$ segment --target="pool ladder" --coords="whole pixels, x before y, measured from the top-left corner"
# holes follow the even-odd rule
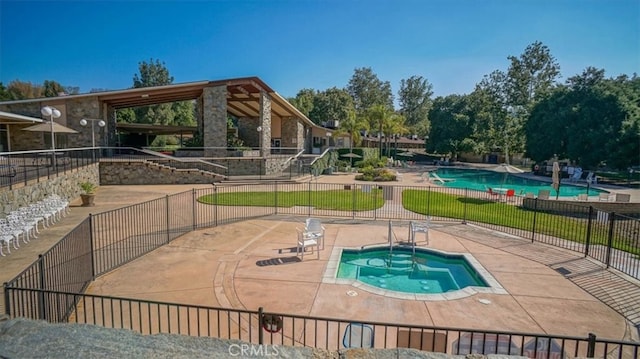
[[[390,219],[388,226],[388,233],[389,255],[389,259],[388,266],[392,265],[391,264],[391,260],[393,252],[394,240],[395,237],[395,243],[401,242],[398,239],[398,238],[393,229],[392,222]],[[410,229],[409,242],[411,246],[412,250],[412,260],[415,265],[415,255],[416,247],[415,234],[411,235],[413,226],[413,222],[410,222]]]

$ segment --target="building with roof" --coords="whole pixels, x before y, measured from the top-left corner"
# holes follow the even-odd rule
[[[41,109],[46,106],[56,107],[62,115],[54,121],[79,133],[70,135],[54,135],[57,147],[87,147],[92,145],[92,138],[99,146],[118,146],[118,132],[143,134],[192,134],[197,131],[203,137],[204,157],[225,157],[227,152],[227,116],[231,115],[238,120],[238,137],[242,139],[247,147],[259,148],[261,156],[269,156],[272,148],[287,148],[297,152],[311,153],[315,144],[320,143],[327,145],[332,130],[316,125],[284,98],[257,77],[249,77],[212,81],[205,81],[150,87],[43,98],[0,102],[0,152],[50,149],[51,135],[21,130],[42,120]],[[129,124],[119,124],[116,120],[117,111],[127,108],[160,104],[189,100],[195,101],[197,127]],[[79,123],[83,118],[100,119],[107,125],[95,134],[90,126],[84,127]]]

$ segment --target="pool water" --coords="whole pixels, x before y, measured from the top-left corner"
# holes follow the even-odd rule
[[[407,293],[428,294],[443,293],[458,290],[469,286],[488,287],[488,285],[468,261],[461,255],[447,255],[420,248],[416,248],[415,256],[410,248],[402,247],[394,247],[390,255],[389,246],[359,250],[344,249],[341,258],[336,278],[354,279],[373,286],[389,290]]]
[[[482,191],[486,191],[487,187],[492,188],[505,188],[514,189],[516,194],[521,195],[528,193],[532,193],[537,196],[540,190],[550,190],[550,196],[555,197],[557,191],[552,187],[550,182],[545,182],[521,177],[505,173],[500,173],[493,171],[470,169],[446,168],[439,168],[435,173],[445,181],[442,185],[447,187],[458,188],[465,188]],[[563,182],[560,187],[559,197],[574,197],[580,194],[587,194],[587,187],[568,184]],[[597,195],[602,192],[606,192],[601,190],[590,188],[588,195]],[[439,184],[439,181],[431,179]]]

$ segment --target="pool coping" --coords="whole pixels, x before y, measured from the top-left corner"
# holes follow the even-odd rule
[[[435,294],[429,294],[407,293],[384,289],[372,286],[355,279],[336,278],[343,249],[356,250],[360,250],[362,248],[334,246],[330,256],[324,273],[322,279],[322,283],[329,284],[349,285],[367,292],[374,294],[392,298],[409,300],[430,301],[440,301],[453,300],[468,297],[477,294],[509,294],[485,267],[470,253],[457,253],[449,252],[429,247],[419,247],[417,248],[426,249],[447,256],[463,256],[482,278],[487,283],[488,287],[469,286],[459,290]],[[367,248],[385,248],[389,245],[375,245]],[[357,292],[349,294],[357,296]]]

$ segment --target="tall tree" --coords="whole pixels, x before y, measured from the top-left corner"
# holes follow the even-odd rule
[[[345,90],[334,87],[321,92],[318,92],[314,98],[313,105],[308,117],[316,124],[321,124],[326,121],[337,120],[342,120],[348,117],[349,111],[353,110],[353,103],[351,98]]]
[[[167,103],[149,106],[142,106],[134,109],[135,115],[135,121],[139,123],[168,125],[185,124],[191,124],[195,123],[193,115],[193,103],[189,100],[181,104],[171,103]],[[134,74],[133,83],[133,88],[139,88],[169,85],[173,83],[174,78],[170,74],[164,63],[157,60],[150,59],[149,62],[142,61],[138,64],[139,74]],[[123,117],[118,120],[125,120]]]
[[[432,102],[431,97],[433,94],[433,86],[425,79],[421,76],[411,76],[410,78],[401,80],[400,87],[398,93],[398,97],[400,108],[400,112],[406,119],[406,125],[415,133],[423,136],[427,134],[429,129],[429,122],[428,115]]]
[[[169,85],[173,83],[174,78],[170,74],[164,63],[157,60],[154,61],[152,57],[149,62],[142,61],[138,64],[139,74],[134,74],[133,83],[133,88],[138,88],[158,86]]]
[[[7,89],[9,93],[12,100],[18,100],[38,98],[43,97],[42,87],[31,83],[32,82],[25,82],[17,80],[13,80],[8,84]]]
[[[348,112],[346,117],[340,120],[340,123],[338,131],[336,131],[336,135],[349,134],[349,141],[350,151],[351,153],[354,145],[359,145],[361,141],[361,133],[360,131],[369,129],[369,125],[365,118],[356,116],[355,109],[350,109]]]
[[[65,89],[62,85],[55,81],[44,80],[43,86],[44,96],[47,97],[56,97],[66,93]]]
[[[581,74],[568,79],[566,87],[555,90],[551,95],[534,106],[527,124],[527,153],[536,161],[546,160],[555,154],[562,158],[568,158],[585,168],[594,168],[604,163],[613,168],[621,169],[640,164],[640,81],[635,77],[630,80],[625,75],[614,79],[606,79],[602,70],[589,67]]]
[[[382,104],[376,104],[371,106],[366,113],[366,118],[369,124],[369,128],[374,132],[377,132],[379,141],[378,143],[379,147],[379,156],[382,157],[382,137],[384,134],[385,124],[390,122],[393,112],[389,107]]]
[[[519,57],[511,56],[508,57],[511,63],[507,73],[508,79],[508,91],[509,103],[511,107],[521,106],[529,110],[536,100],[542,98],[551,91],[560,75],[560,67],[555,58],[552,56],[548,47],[537,41],[527,46],[524,51]]]
[[[289,102],[301,112],[306,116],[309,117],[310,113],[313,108],[314,100],[318,92],[317,90],[306,88],[301,90],[297,93],[296,97],[288,99]]]
[[[0,82],[0,101],[7,101],[11,100],[11,95],[7,88],[6,88],[2,82]]]
[[[383,105],[393,110],[393,102],[394,98],[391,89],[391,84],[387,81],[381,81],[371,68],[356,68],[353,75],[349,81],[346,89],[353,99],[356,112],[358,115],[362,115],[374,105]]]
[[[473,127],[470,95],[451,95],[444,97],[436,97],[428,115],[431,120],[431,129],[429,138],[426,148],[428,152],[443,154],[451,154],[453,158],[457,158],[458,154],[462,151],[469,151],[473,149],[472,144]]]

